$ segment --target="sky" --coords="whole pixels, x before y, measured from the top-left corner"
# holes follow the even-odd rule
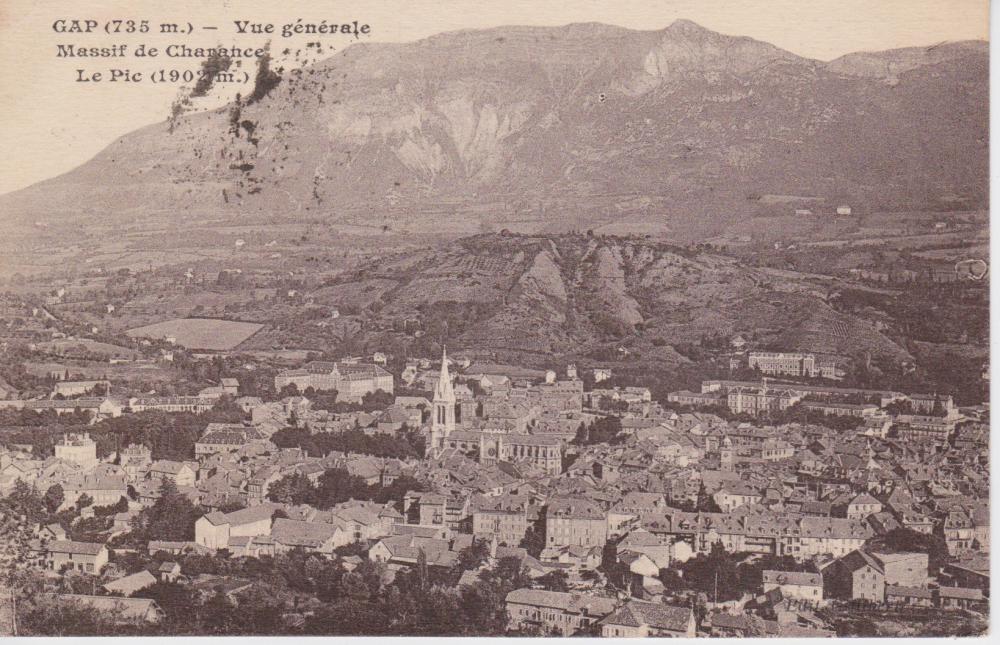
[[[158,69],[196,70],[200,61],[192,59],[81,59],[57,58],[57,44],[93,47],[124,43],[131,50],[141,42],[161,48],[174,42],[206,47],[219,44],[260,47],[270,38],[273,51],[319,39],[330,54],[356,42],[349,36],[304,36],[285,39],[278,35],[236,35],[233,20],[272,22],[277,26],[296,21],[359,22],[371,25],[370,42],[407,42],[445,31],[513,25],[561,25],[577,22],[601,22],[635,29],[658,30],[683,17],[720,33],[754,37],[810,59],[829,60],[853,51],[871,51],[989,37],[989,0],[526,0],[288,0],[281,3],[267,0],[61,0],[0,0],[0,151],[0,195],[74,169],[122,135],[143,126],[165,120],[180,87],[176,84],[77,82],[77,69],[106,74],[113,67],[147,74]],[[161,23],[194,23],[196,31],[189,36],[158,34],[55,33],[53,23],[58,20],[149,20],[155,33]],[[203,102],[206,108],[224,103],[241,88],[230,87]],[[217,31],[201,31],[202,26],[217,26]]]

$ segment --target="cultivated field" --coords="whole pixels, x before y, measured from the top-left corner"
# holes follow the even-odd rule
[[[190,349],[222,351],[231,350],[263,328],[263,324],[211,319],[187,318],[189,319],[174,319],[142,327],[131,329],[126,332],[130,337],[141,337],[159,339],[174,338],[176,343]]]

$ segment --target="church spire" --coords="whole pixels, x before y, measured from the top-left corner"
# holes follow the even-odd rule
[[[456,420],[455,408],[457,403],[449,371],[446,351],[443,347],[442,356],[442,363],[438,382],[435,388],[433,404],[433,414],[431,424],[431,449],[430,454],[436,458],[443,452],[445,445],[445,439],[455,430]]]
[[[455,402],[455,395],[448,367],[448,360],[446,352],[446,348],[443,348],[441,369],[438,382],[435,390],[434,401],[444,401]]]

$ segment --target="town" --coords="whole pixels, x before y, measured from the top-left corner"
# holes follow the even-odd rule
[[[755,350],[739,335],[730,340],[730,369],[751,380],[704,380],[699,392],[680,390],[656,401],[648,387],[617,384],[614,366],[559,365],[545,371],[472,360],[459,351],[421,358],[374,355],[308,361],[251,381],[246,364],[230,371],[236,356],[204,354],[187,365],[216,383],[189,394],[155,395],[103,379],[76,379],[67,368],[34,380],[52,389],[20,392],[4,383],[0,489],[9,591],[2,616],[43,633],[57,610],[64,633],[167,634],[196,633],[685,636],[816,636],[885,634],[901,622],[926,626],[919,634],[976,632],[985,624],[989,591],[988,405],[957,405],[949,395],[836,387],[837,367],[812,354]],[[186,350],[170,342],[135,338],[132,361],[179,362]]]
[[[96,18],[64,0],[50,0],[39,26],[55,43],[23,34],[24,21],[0,21],[0,42],[13,39],[31,62],[31,83],[4,66],[6,171],[0,173],[0,637],[308,636],[805,638],[986,636],[990,618],[990,53],[987,4],[981,0],[867,3],[842,0],[803,10],[768,1],[624,3],[444,3],[439,10],[401,1],[339,6],[343,21],[318,4],[200,8],[182,21],[152,4],[130,18]]]

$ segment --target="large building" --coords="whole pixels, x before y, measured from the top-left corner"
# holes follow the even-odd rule
[[[96,444],[90,437],[88,433],[69,433],[64,435],[61,441],[55,445],[55,455],[56,459],[78,464],[86,468],[96,467],[97,461]]]
[[[750,352],[748,356],[748,365],[750,369],[758,369],[762,374],[787,376],[804,376],[813,377],[819,375],[815,356],[810,354],[775,352]]]
[[[549,501],[545,513],[546,547],[571,546],[602,547],[606,544],[608,534],[607,515],[596,502],[579,498],[554,498]]]
[[[730,411],[736,414],[744,413],[756,416],[785,410],[801,400],[803,395],[796,391],[788,389],[770,389],[765,382],[761,387],[740,387],[729,390],[726,400]]]
[[[474,502],[472,514],[472,533],[478,535],[489,535],[495,537],[499,544],[510,546],[518,546],[528,530],[530,521],[529,503],[526,497],[505,495],[497,497],[486,497]]]
[[[525,461],[551,475],[559,475],[562,469],[562,442],[554,437],[536,435],[489,433],[485,432],[480,434],[479,460],[483,465],[494,465],[500,462],[512,462]]]
[[[548,591],[524,588],[511,591],[506,598],[506,604],[509,627],[514,630],[536,629],[546,633],[556,633],[563,636],[569,636],[587,629],[613,612],[616,604],[616,599],[576,593]]]
[[[279,391],[289,385],[295,385],[301,393],[309,388],[326,391],[334,390],[338,391],[338,400],[350,402],[359,402],[365,394],[380,390],[393,394],[393,375],[375,364],[363,364],[315,361],[307,364],[300,369],[284,371],[275,376],[275,389]]]

